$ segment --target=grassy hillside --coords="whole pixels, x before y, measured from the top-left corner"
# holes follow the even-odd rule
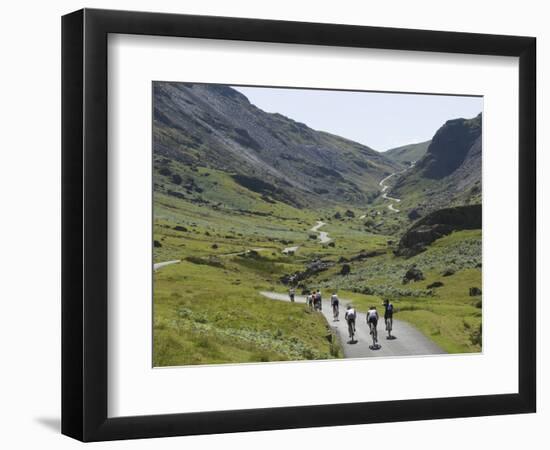
[[[409,164],[415,161],[419,161],[425,155],[431,140],[428,141],[406,145],[391,149],[384,152],[384,156],[385,156],[395,161],[405,164]]]
[[[153,86],[153,148],[156,170],[170,171],[170,163],[177,162],[190,169],[207,168],[225,172],[246,188],[263,194],[266,201],[275,200],[302,207],[335,203],[363,204],[377,188],[378,180],[401,166],[365,145],[324,132],[320,132],[280,114],[269,114],[251,104],[245,96],[229,86],[202,84],[155,82]]]

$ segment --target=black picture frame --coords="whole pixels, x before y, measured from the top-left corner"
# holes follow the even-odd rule
[[[535,412],[536,400],[536,161],[536,38],[529,37],[464,33],[232,18],[84,9],[62,17],[62,433],[83,441],[93,441],[170,436],[433,419]],[[107,414],[108,385],[107,370],[107,193],[107,38],[110,33],[248,41],[489,55],[515,56],[519,58],[519,290],[519,380],[518,393],[496,395],[305,406],[109,418]]]

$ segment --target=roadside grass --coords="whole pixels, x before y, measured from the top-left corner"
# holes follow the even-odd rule
[[[248,271],[246,275],[246,282],[241,281],[241,276],[234,266],[223,268],[199,265],[185,261],[179,264],[166,267],[154,274],[154,344],[153,361],[155,366],[171,366],[201,364],[212,364],[341,358],[342,354],[338,343],[332,335],[323,317],[319,314],[310,312],[301,305],[264,299],[257,291],[269,287]]]

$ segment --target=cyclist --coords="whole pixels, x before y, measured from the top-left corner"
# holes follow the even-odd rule
[[[295,289],[293,288],[292,287],[289,291],[289,293],[290,301],[293,302],[295,301]]]
[[[333,311],[333,317],[334,321],[339,321],[339,299],[336,293],[337,292],[334,292],[331,297],[331,304]]]
[[[354,306],[348,304],[346,309],[345,318],[346,322],[347,320],[348,326],[349,336],[351,340],[353,340],[356,329],[355,331],[356,310],[352,307]]]
[[[371,306],[367,312],[366,318],[370,331],[371,336],[372,334],[373,343],[373,347],[377,346],[377,325],[379,317],[378,313],[375,306]]]
[[[322,310],[322,298],[320,290],[317,290],[315,294],[314,301],[315,308],[320,311]]]
[[[388,338],[391,339],[391,333],[393,326],[393,316],[394,308],[392,303],[390,303],[389,299],[385,299],[384,302],[384,317],[386,328],[387,333],[388,331]]]

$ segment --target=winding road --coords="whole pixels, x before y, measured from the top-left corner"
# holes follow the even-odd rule
[[[340,298],[340,321],[333,322],[332,310],[329,300],[322,300],[322,313],[330,326],[338,335],[341,341],[345,358],[387,357],[442,354],[447,353],[408,323],[394,318],[392,335],[396,338],[387,341],[383,318],[379,321],[378,329],[380,349],[372,350],[369,346],[372,342],[366,323],[366,314],[359,312],[356,321],[356,330],[355,343],[349,343],[347,324],[344,318],[346,304],[351,301]],[[273,292],[261,291],[261,295],[272,300],[285,301],[290,301],[288,295]],[[296,296],[294,301],[305,304],[306,300],[304,296]]]
[[[319,233],[318,240],[319,238],[320,243],[327,243],[331,241],[332,239],[328,237],[328,233],[323,231],[319,231],[319,229],[325,225],[327,224],[321,221],[318,221],[316,225],[309,230],[314,232]]]
[[[416,161],[412,161],[410,166],[398,172],[395,172],[382,179],[379,184],[382,188],[381,193],[382,191],[382,198],[383,198],[391,202],[399,203],[401,201],[400,199],[388,196],[386,191],[390,188],[386,183],[389,179],[396,175],[400,175],[414,167]],[[390,203],[387,208],[393,212],[400,212],[400,210],[394,207],[394,203]]]
[[[403,171],[399,172],[397,172],[393,173],[381,180],[379,184],[382,188],[382,197],[385,199],[391,201],[389,202],[396,202],[396,203],[400,202],[400,199],[395,198],[388,196],[386,191],[389,189],[389,186],[385,183],[392,177],[398,174],[403,173]],[[399,210],[394,207],[392,203],[390,203],[387,208],[394,212],[399,212]]]
[[[320,231],[318,230],[322,227],[327,224],[321,221],[317,221],[316,225],[311,228],[310,231],[314,232],[319,234],[318,238],[320,243],[323,244],[328,243],[332,241],[332,239],[328,237],[328,232]],[[282,253],[286,254],[291,253],[295,253],[300,246],[293,246],[282,249]]]

